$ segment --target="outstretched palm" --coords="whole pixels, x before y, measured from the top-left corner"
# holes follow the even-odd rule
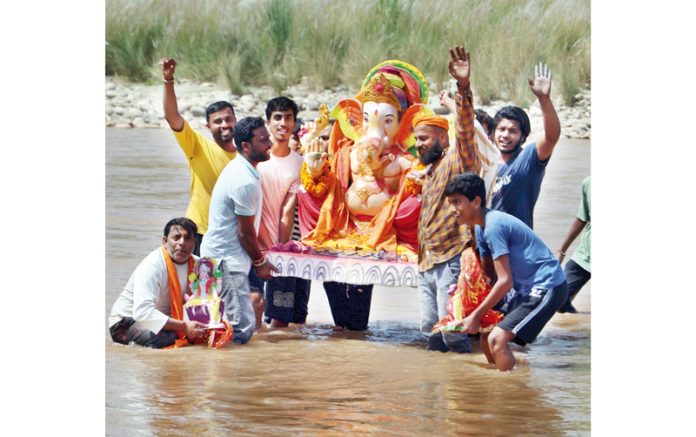
[[[304,147],[305,149],[304,159],[309,171],[313,175],[320,174],[328,155],[324,149],[323,145],[318,138],[314,138]]]
[[[535,80],[527,79],[531,90],[538,98],[543,97],[549,97],[551,89],[551,71],[546,64],[540,63],[535,66]]]
[[[453,78],[457,80],[460,86],[466,87],[469,83],[470,71],[470,60],[469,53],[465,51],[464,46],[457,46],[450,49],[450,53],[451,59],[448,66],[449,67],[449,71]]]

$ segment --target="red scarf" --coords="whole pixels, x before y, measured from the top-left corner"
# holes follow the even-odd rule
[[[170,297],[170,310],[172,318],[183,321],[183,301],[180,281],[174,263],[163,244],[162,251],[167,269]],[[177,331],[179,337],[174,344],[167,348],[174,348],[184,346],[188,344],[188,341],[182,331]],[[188,259],[188,269],[187,278],[193,270],[194,262],[192,255]]]

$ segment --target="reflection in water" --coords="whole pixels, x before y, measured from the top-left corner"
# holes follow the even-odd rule
[[[315,435],[369,434],[424,435],[570,435],[590,433],[590,282],[574,301],[581,315],[556,315],[531,347],[514,349],[520,365],[511,374],[490,370],[475,341],[475,352],[466,356],[425,351],[418,325],[420,315],[416,290],[375,287],[368,332],[334,332],[327,301],[320,284],[312,283],[308,325],[261,331],[245,346],[231,345],[221,350],[190,347],[172,351],[158,351],[106,343],[106,423],[108,435],[208,435],[292,433]],[[106,245],[107,250],[105,316],[137,263],[160,243],[163,223],[185,211],[188,199],[188,168],[170,132],[163,130],[107,130]],[[563,141],[559,145],[548,168],[535,219],[540,236],[552,247],[559,244],[576,211],[581,180],[589,173],[589,141]]]

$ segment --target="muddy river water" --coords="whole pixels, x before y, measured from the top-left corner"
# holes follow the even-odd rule
[[[426,351],[419,330],[420,312],[416,288],[374,287],[369,328],[366,332],[334,332],[328,302],[319,282],[312,285],[307,325],[260,332],[245,346],[229,345],[219,351],[198,347],[161,351],[113,344],[108,336],[106,319],[112,305],[134,268],[149,252],[161,244],[161,230],[168,219],[184,214],[188,201],[189,173],[183,154],[168,130],[106,129],[106,283],[104,309],[107,435],[139,436],[164,435],[264,435],[285,433],[307,435],[379,434],[394,435],[588,435],[590,430],[591,281],[573,302],[581,314],[556,314],[533,345],[514,349],[519,364],[513,372],[503,373],[488,369],[484,355],[477,349],[466,355]],[[535,213],[535,230],[553,250],[558,247],[578,208],[581,180],[590,173],[590,141],[561,139],[549,164]]]

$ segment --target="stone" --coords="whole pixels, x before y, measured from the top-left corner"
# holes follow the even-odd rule
[[[125,114],[126,110],[124,107],[120,106],[114,106],[112,109],[112,114],[118,115],[122,115]]]
[[[319,109],[319,103],[317,100],[313,99],[308,99],[305,101],[305,105],[308,110],[313,111],[318,111]]]
[[[137,128],[141,128],[145,127],[146,124],[145,120],[141,117],[135,117],[131,122],[132,127]]]
[[[130,119],[132,119],[141,115],[141,110],[135,107],[130,107],[128,108],[127,108],[124,114],[124,116]]]

